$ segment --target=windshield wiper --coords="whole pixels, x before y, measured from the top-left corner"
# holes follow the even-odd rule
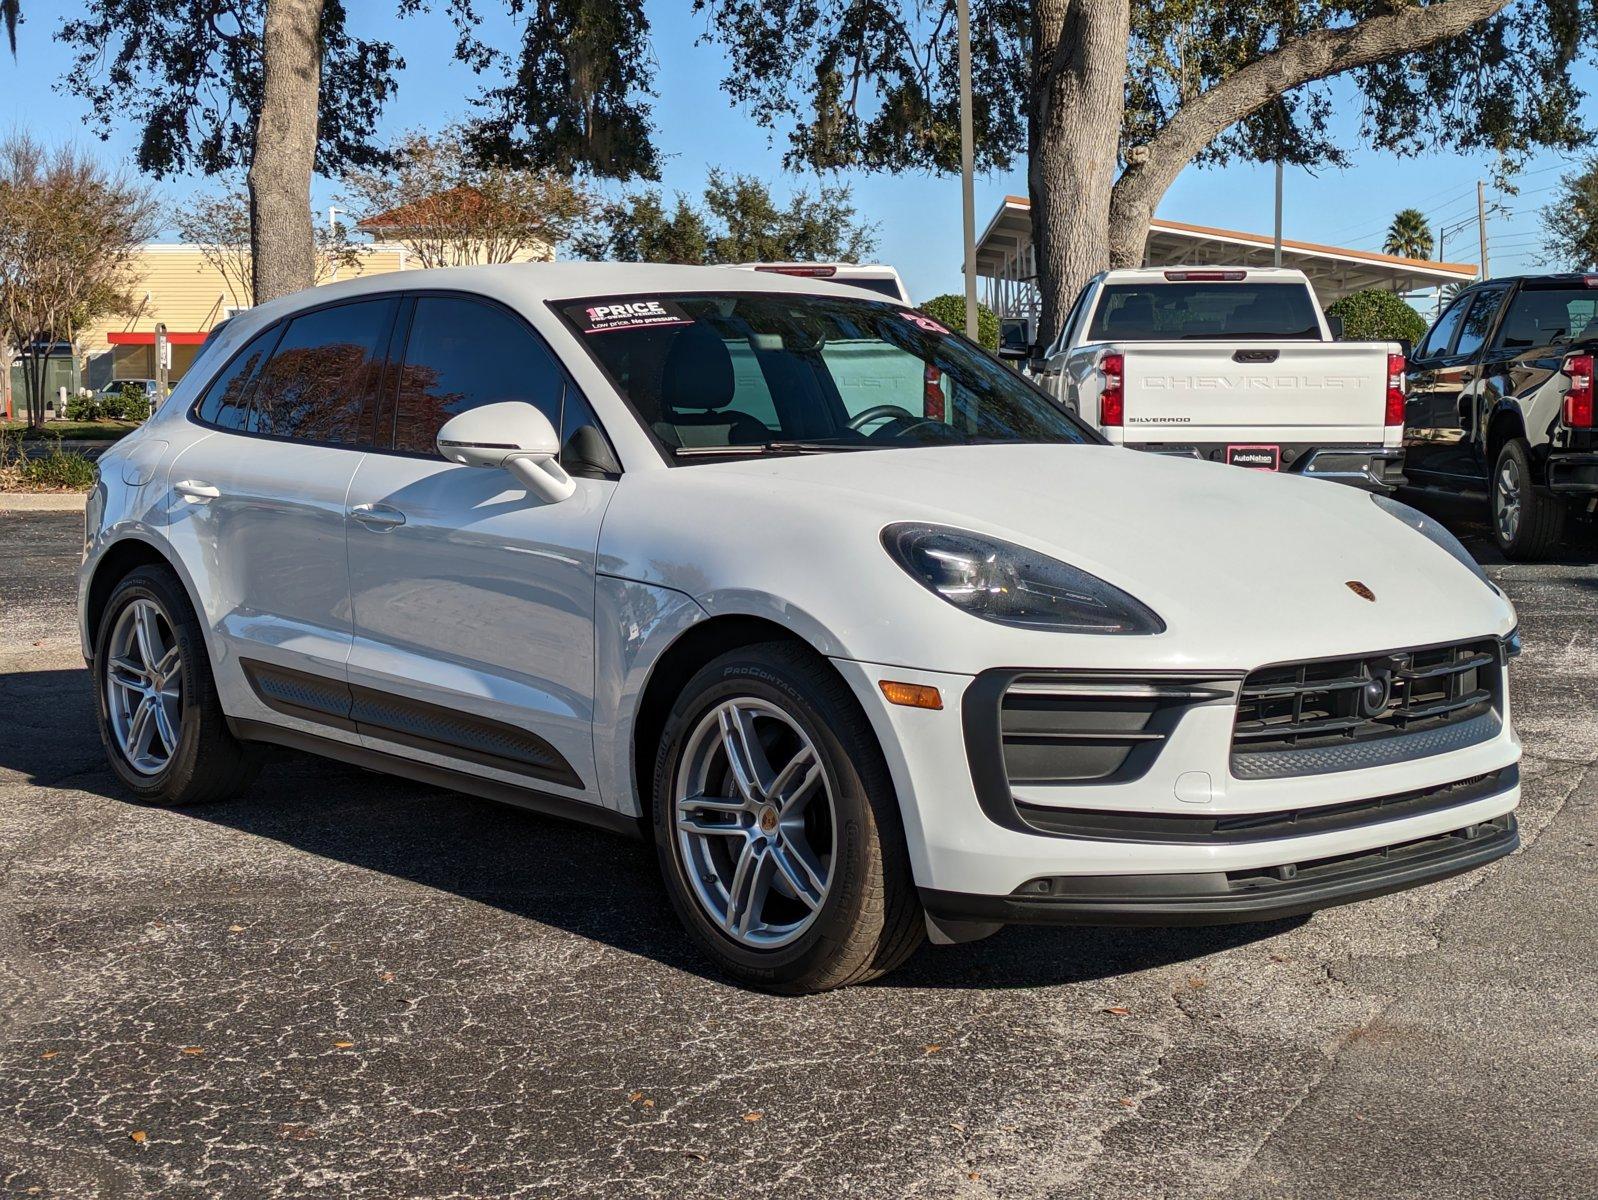
[[[683,447],[672,448],[673,456],[681,458],[721,458],[765,455],[770,454],[797,454],[878,449],[882,446],[864,442],[859,443],[849,442],[840,443],[798,440],[780,440],[771,442],[740,445]]]

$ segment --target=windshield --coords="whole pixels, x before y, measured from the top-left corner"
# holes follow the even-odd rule
[[[1322,333],[1310,290],[1300,283],[1153,282],[1105,285],[1086,342],[1115,341],[1210,339],[1319,339]]]
[[[869,301],[798,294],[768,293],[614,297],[566,303],[562,314],[646,425],[680,458],[978,443],[1077,443],[1098,440],[1014,372],[919,313]]]

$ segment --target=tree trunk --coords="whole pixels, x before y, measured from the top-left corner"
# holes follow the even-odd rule
[[[249,177],[253,291],[256,304],[313,286],[315,279],[315,251],[310,202],[310,185],[315,163],[320,85],[320,25],[324,0],[268,0],[262,42],[264,69],[262,101]]]
[[[1054,339],[1073,298],[1088,279],[1107,265],[1110,200],[1115,176],[1122,117],[1129,22],[1129,0],[1036,0],[1033,6],[1033,78],[1029,102],[1029,188],[1041,313],[1037,337],[1045,343]]]
[[[37,351],[38,340],[34,340],[34,349],[24,353],[24,371],[27,387],[28,425],[30,429],[38,430],[43,428],[45,421],[46,402],[43,390],[48,358],[48,351],[42,358]]]
[[[1185,103],[1143,148],[1142,160],[1129,166],[1116,183],[1110,210],[1110,265],[1116,268],[1140,266],[1148,229],[1158,202],[1188,163],[1229,127],[1303,84],[1428,47],[1456,37],[1505,8],[1510,0],[1442,0],[1424,6],[1412,5],[1343,28],[1318,30],[1290,40]]]

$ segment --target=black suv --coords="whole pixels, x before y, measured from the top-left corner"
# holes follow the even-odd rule
[[[1549,275],[1494,279],[1469,286],[1448,305],[1411,356],[1408,371],[1405,472],[1414,487],[1489,499],[1498,546],[1512,559],[1543,557],[1561,540],[1568,516],[1598,503],[1598,432],[1594,419],[1593,364],[1598,348],[1598,275]]]

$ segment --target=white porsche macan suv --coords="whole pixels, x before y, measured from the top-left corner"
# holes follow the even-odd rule
[[[970,941],[1009,922],[1181,924],[1278,918],[1439,879],[1515,849],[1519,746],[1508,716],[1507,661],[1518,648],[1513,609],[1448,532],[1409,508],[1347,488],[1107,447],[1011,370],[926,317],[870,293],[776,274],[718,269],[559,263],[404,273],[320,287],[237,315],[156,416],[100,459],[80,580],[81,625],[110,763],[133,794],[159,804],[217,799],[244,788],[266,742],[651,837],[680,918],[724,971],[786,992],[831,988],[889,971],[923,941]]]

